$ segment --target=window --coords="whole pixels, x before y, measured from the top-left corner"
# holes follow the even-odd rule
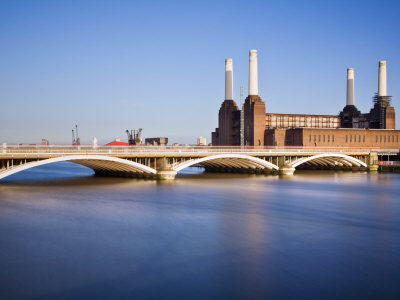
[[[327,136],[327,141],[330,142],[330,135]]]
[[[384,143],[386,143],[386,136],[384,136]]]
[[[311,142],[312,138],[310,134],[309,137],[309,142]]]
[[[382,143],[382,136],[380,136],[380,143]]]
[[[318,142],[321,142],[321,135],[318,135]]]
[[[348,136],[346,134],[346,144],[348,141]]]
[[[376,144],[378,141],[378,136],[376,136]]]
[[[352,137],[354,136],[350,135],[350,144],[352,141]]]
[[[332,142],[334,142],[334,135],[332,135]]]
[[[314,142],[316,142],[316,135],[314,135]]]
[[[323,135],[323,142],[325,142],[325,135]]]
[[[363,143],[365,143],[365,134],[363,137]]]
[[[359,142],[361,142],[361,135],[359,135]]]

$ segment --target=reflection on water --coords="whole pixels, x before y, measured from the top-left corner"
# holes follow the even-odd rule
[[[89,169],[68,163],[40,167],[12,176],[0,182],[0,299],[31,298],[66,299],[89,298],[146,299],[222,299],[375,298],[398,298],[400,294],[398,283],[400,276],[400,176],[396,174],[371,174],[344,172],[300,172],[291,177],[251,175],[197,173],[197,169],[179,175],[175,181],[163,181],[94,177]]]

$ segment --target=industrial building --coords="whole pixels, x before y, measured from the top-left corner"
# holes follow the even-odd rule
[[[372,147],[400,147],[399,138],[400,131],[395,130],[395,109],[390,105],[391,96],[387,96],[386,61],[379,61],[378,78],[378,91],[373,98],[373,106],[369,113],[361,113],[354,104],[354,68],[347,69],[347,86],[346,105],[338,115],[281,114],[266,113],[266,105],[258,94],[258,79],[257,50],[250,50],[249,59],[249,88],[248,95],[241,110],[233,99],[233,63],[231,58],[225,60],[225,98],[218,113],[218,127],[212,134],[212,145],[285,146],[320,146],[339,147],[343,146]]]
[[[207,144],[206,138],[201,136],[198,136],[197,141],[197,145],[202,146],[206,146]]]
[[[166,137],[157,137],[155,138],[146,138],[145,140],[145,144],[148,145],[165,146],[168,144],[168,138]]]

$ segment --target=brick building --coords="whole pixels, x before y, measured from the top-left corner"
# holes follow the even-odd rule
[[[347,147],[381,147],[400,148],[399,137],[400,131],[395,130],[395,109],[390,105],[391,97],[387,95],[386,71],[386,61],[379,61],[378,92],[373,99],[373,107],[369,113],[361,113],[354,104],[354,71],[351,67],[347,71],[347,90],[346,105],[339,115],[276,114],[266,113],[265,104],[258,94],[257,50],[251,50],[249,60],[249,95],[246,99],[243,107],[244,121],[243,132],[241,132],[241,111],[233,99],[232,60],[226,59],[225,94],[225,99],[219,111],[219,126],[212,134],[212,145],[240,145],[240,138],[243,133],[244,145],[288,146]]]

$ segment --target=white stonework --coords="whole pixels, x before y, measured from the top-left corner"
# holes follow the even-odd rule
[[[386,68],[386,61],[380,61],[379,64],[379,68],[378,87],[378,96],[387,96],[387,87]]]
[[[258,95],[258,76],[257,57],[257,50],[250,50],[249,57],[249,95]]]
[[[225,100],[233,100],[233,65],[232,60],[233,59],[229,58],[225,60]]]
[[[352,68],[348,68],[347,71],[347,90],[346,105],[354,105],[354,69]]]

